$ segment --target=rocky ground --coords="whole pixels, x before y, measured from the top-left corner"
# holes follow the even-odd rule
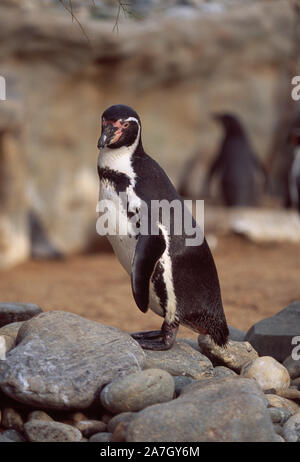
[[[200,335],[198,341],[191,339],[179,339],[169,351],[144,351],[128,333],[69,312],[59,311],[42,312],[39,306],[22,304],[0,304],[0,373],[0,415],[2,432],[0,438],[1,442],[72,442],[187,442],[242,441],[295,442],[300,440],[300,359],[291,348],[284,353],[288,355],[283,364],[276,360],[277,350],[265,357],[260,341],[262,335],[269,336],[269,345],[291,343],[300,317],[300,301],[286,307],[278,316],[260,322],[246,334],[233,328],[230,341],[225,349],[217,346],[207,337]]]

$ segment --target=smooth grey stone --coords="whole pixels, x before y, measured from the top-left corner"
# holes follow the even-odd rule
[[[141,347],[130,335],[110,326],[106,326],[94,321],[89,320],[72,313],[60,311],[49,311],[41,314],[24,323],[20,328],[17,346],[7,354],[6,361],[0,361],[0,384],[2,391],[12,398],[23,403],[51,409],[83,409],[88,407],[94,402],[97,391],[105,384],[111,382],[114,378],[139,371],[143,364],[145,356]]]
[[[24,425],[24,430],[27,438],[32,442],[74,442],[82,440],[82,435],[80,431],[76,428],[70,425],[54,421],[31,420]]]
[[[291,378],[292,379],[300,378],[300,358],[298,359],[293,359],[293,357],[292,356],[288,356],[283,362],[283,364],[286,368],[288,371]],[[300,319],[299,322],[300,324]]]
[[[110,442],[113,435],[112,433],[106,432],[101,432],[93,435],[89,438],[89,442]]]
[[[176,399],[169,402],[151,406],[141,411],[129,422],[126,435],[126,442],[245,442],[259,442],[266,441],[270,442],[278,440],[266,406],[264,396],[258,385],[253,380],[236,377],[226,377],[217,379],[205,379],[197,381],[185,387],[182,394]]]
[[[134,412],[122,412],[122,413],[115,415],[108,423],[107,428],[109,432],[113,433],[117,425],[121,422],[125,423],[123,424],[128,424],[128,422],[137,414]]]
[[[175,392],[177,396],[180,395],[180,394],[184,387],[195,381],[195,380],[190,377],[184,376],[176,376],[174,377],[175,385]]]
[[[144,366],[145,369],[154,368],[164,369],[172,375],[177,376],[181,375],[190,377],[194,379],[200,379],[204,377],[209,377],[213,375],[213,367],[211,361],[205,356],[183,341],[177,341],[170,350],[162,351],[157,351],[145,350],[146,358]]]
[[[295,347],[292,343],[292,337],[299,336],[300,314],[300,301],[297,301],[290,304],[274,316],[264,319],[253,325],[247,332],[245,340],[251,343],[251,344],[259,354],[259,356],[271,356],[281,362],[282,362],[290,355]]]
[[[0,437],[2,437],[10,440],[14,442],[24,442],[26,441],[22,434],[17,431],[13,429],[8,429],[1,433]],[[0,440],[1,442],[1,438]]]
[[[154,404],[168,401],[173,398],[175,387],[174,378],[167,372],[160,369],[148,369],[143,371],[117,378],[103,388],[100,395],[102,405],[112,413],[128,412],[137,411]]]
[[[284,425],[283,428],[283,438],[288,442],[300,442],[300,411],[297,412],[297,413],[290,417]]]
[[[272,422],[274,423],[278,423],[282,425],[291,417],[291,413],[285,408],[271,407],[269,410]]]
[[[237,376],[237,373],[235,372],[231,369],[227,367],[223,366],[216,366],[214,369],[214,377],[218,377],[233,376]]]
[[[42,313],[42,309],[38,305],[34,304],[26,303],[7,303],[3,302],[5,303],[0,303],[0,328],[8,324],[27,320],[41,313]]]

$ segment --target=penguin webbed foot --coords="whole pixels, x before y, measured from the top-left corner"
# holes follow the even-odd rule
[[[167,324],[165,321],[162,326],[161,330],[149,331],[133,333],[131,335],[139,344],[144,349],[161,351],[170,349],[173,345],[175,341],[176,336],[178,329],[178,324]]]

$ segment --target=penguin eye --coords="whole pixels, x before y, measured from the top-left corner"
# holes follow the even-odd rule
[[[129,122],[125,122],[123,125],[123,128],[128,128],[129,124]]]

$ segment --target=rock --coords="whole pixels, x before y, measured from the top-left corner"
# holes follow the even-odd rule
[[[112,436],[111,441],[112,442],[125,442],[126,440],[126,431],[127,427],[124,422],[120,422],[116,427]]]
[[[233,210],[231,217],[231,229],[233,232],[241,235],[256,243],[266,243],[283,242],[300,243],[300,220],[299,220],[296,212],[292,213],[286,210],[274,209],[266,210],[265,208],[260,210],[259,208],[252,210]]]
[[[109,422],[107,426],[108,431],[112,433],[114,433],[114,431],[117,425],[121,422],[122,422],[126,425],[129,423],[136,414],[135,412],[124,412],[114,416]]]
[[[23,321],[19,321],[21,322],[16,322],[8,324],[0,328],[0,338],[3,337],[5,344],[5,354],[13,348],[16,344],[16,340],[18,332],[20,328],[23,323]],[[1,353],[0,355],[0,360],[1,358]]]
[[[93,435],[89,438],[89,442],[110,442],[113,435],[111,434],[113,433],[104,432],[100,432],[102,433],[97,433]]]
[[[176,376],[181,375],[190,377],[194,379],[200,379],[204,377],[209,377],[213,375],[213,367],[209,359],[189,345],[180,341],[175,343],[171,349],[166,351],[156,351],[146,350],[146,360],[144,366],[145,369],[154,368],[162,369]]]
[[[81,421],[88,420],[88,417],[84,414],[81,412],[74,412],[76,413],[71,413],[69,417],[71,421],[75,422],[76,423]]]
[[[287,388],[289,389],[283,388],[285,389],[278,389],[276,390],[276,394],[285,398],[295,400],[300,402],[300,392],[298,389],[294,388]]]
[[[223,366],[216,366],[214,369],[214,377],[218,377],[233,376],[237,376],[237,373],[227,367]]]
[[[290,377],[288,372],[286,368],[273,358],[268,356],[260,357],[249,363],[244,366],[241,371],[241,375],[245,377],[255,379],[263,390],[274,389],[285,389],[289,388],[290,384]]]
[[[299,377],[295,379],[294,378],[291,382],[291,385],[297,387],[295,388],[300,389],[300,377]]]
[[[37,315],[42,313],[42,309],[38,305],[27,303],[0,303],[0,328],[8,324],[23,321],[28,320]],[[5,334],[0,333],[1,336]]]
[[[300,302],[298,301],[289,305],[274,316],[262,320],[252,326],[248,331],[246,335],[246,339],[256,350],[260,356],[271,356],[281,363],[290,355],[295,347],[292,342],[292,338],[299,335],[300,311]]]
[[[291,378],[291,379],[295,379],[300,377],[300,358],[296,360],[291,356],[288,356],[283,362],[283,364],[286,368],[288,371]],[[0,333],[1,335],[1,330]]]
[[[23,420],[21,416],[18,412],[11,408],[4,408],[2,416],[1,424],[4,428],[18,430],[16,431],[22,432],[23,430]]]
[[[6,353],[7,351],[6,346],[6,342],[4,336],[0,336],[0,360],[5,360],[6,358]]]
[[[300,411],[298,411],[298,412],[288,419],[283,428],[283,438],[288,442],[299,442],[300,440]]]
[[[291,417],[291,413],[285,408],[270,407],[269,410],[272,422],[275,424],[277,423],[282,425]]]
[[[167,372],[160,369],[149,369],[122,377],[116,379],[104,387],[101,393],[100,397],[102,405],[111,412],[116,413],[137,411],[153,404],[165,402],[171,400],[174,394],[175,388],[174,378]]]
[[[51,409],[83,409],[91,405],[95,398],[95,394],[99,388],[119,376],[133,373],[140,369],[144,360],[144,352],[135,340],[127,334],[117,329],[86,319],[74,314],[60,311],[52,311],[41,314],[24,323],[19,332],[17,346],[8,353],[6,361],[0,362],[0,385],[3,392],[20,402]]]
[[[27,438],[32,442],[73,442],[80,441],[82,437],[81,432],[75,427],[58,422],[53,421],[53,422],[48,421],[36,420],[32,420],[24,424],[24,430]]]
[[[175,392],[177,396],[180,395],[180,394],[184,387],[193,382],[195,381],[191,377],[183,376],[176,376],[174,377],[175,385]]]
[[[0,442],[2,437],[9,440],[13,442],[24,442],[26,441],[22,434],[17,431],[13,429],[8,429],[10,430],[6,430],[0,434]]]
[[[96,433],[103,432],[106,430],[106,425],[104,422],[95,420],[82,420],[84,421],[80,421],[75,424],[76,428],[82,433],[84,437],[88,438],[94,434]]]
[[[35,420],[52,421],[53,421],[52,417],[51,417],[46,413],[45,412],[40,410],[35,410],[37,411],[33,411],[28,415],[27,420],[28,421]]]
[[[243,342],[245,339],[246,333],[243,331],[234,327],[230,326],[229,327],[229,339],[234,341]]]
[[[207,442],[228,441],[232,442],[245,441],[276,441],[275,432],[265,402],[264,396],[258,385],[252,380],[236,377],[226,377],[217,379],[202,379],[185,387],[181,396],[170,402],[151,406],[137,413],[128,426],[126,436],[126,442]]]
[[[220,347],[213,342],[207,335],[199,335],[198,340],[200,351],[210,359],[214,365],[222,365],[234,370],[234,371],[239,372],[245,364],[257,358],[258,356],[257,352],[254,349],[248,342],[240,342],[229,340],[225,348]]]
[[[269,403],[270,408],[271,407],[278,407],[287,409],[293,416],[299,409],[299,406],[293,401],[289,399],[278,396],[275,394],[266,394],[265,396]]]
[[[283,436],[283,428],[282,426],[278,424],[274,424],[273,426],[274,430],[278,435]]]

